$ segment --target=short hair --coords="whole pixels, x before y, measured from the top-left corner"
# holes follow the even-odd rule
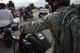
[[[5,9],[6,7],[7,6],[3,3],[0,3],[0,9]]]

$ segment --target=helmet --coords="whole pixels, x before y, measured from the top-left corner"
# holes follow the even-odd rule
[[[48,2],[49,6],[53,0],[46,0],[44,1]]]
[[[70,6],[72,4],[79,5],[80,4],[80,0],[70,0]]]
[[[14,18],[13,21],[13,23],[19,23],[20,21],[20,19],[18,18]]]
[[[7,6],[3,3],[0,3],[0,9],[5,9],[6,7]]]
[[[70,4],[70,0],[59,0],[59,1],[62,5],[67,6]]]
[[[66,4],[70,5],[68,4],[72,5],[71,4],[79,5],[80,4],[80,0],[59,0],[60,3]]]
[[[53,12],[60,6],[68,6],[70,4],[70,0],[46,0],[46,3],[47,1],[50,6],[52,11]],[[55,2],[57,2],[56,5],[55,4],[54,6]]]
[[[70,0],[46,0],[46,2],[50,3],[55,1],[59,1],[60,4],[65,5],[66,3],[66,6],[70,4]]]
[[[59,0],[59,2],[64,3],[70,3],[70,0]]]
[[[50,0],[45,0],[47,2]]]

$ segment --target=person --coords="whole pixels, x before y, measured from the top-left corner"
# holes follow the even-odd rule
[[[16,16],[16,12],[15,8],[11,7],[9,9],[11,12],[13,16],[14,19]]]
[[[29,6],[28,5],[25,9],[24,7],[23,13],[22,11],[24,21],[25,21],[29,18],[33,18],[33,13]]]
[[[30,8],[29,6],[28,6],[24,8],[23,13],[27,14],[25,13],[30,12],[32,15],[33,13]]]
[[[80,3],[80,0],[76,0],[72,1],[74,0],[64,0],[66,1],[62,0],[46,0],[49,4],[51,6],[52,10],[53,14],[52,12],[48,17],[43,18],[45,19],[40,19],[37,21],[27,22],[24,26],[23,24],[20,28],[21,33],[22,32],[20,36],[20,42],[25,36],[25,35],[29,33],[32,34],[39,32],[46,29],[50,29],[54,38],[53,43],[54,41],[53,46],[53,53],[80,53],[79,49],[77,49],[78,46],[75,47],[75,45],[79,45],[76,43],[73,44],[73,40],[75,43],[75,37],[78,38],[75,36],[80,34],[79,31],[80,31],[79,26],[79,21],[77,21],[78,19],[70,25],[70,23],[71,23],[73,19],[75,20],[74,18],[77,17],[76,15],[80,13],[78,13],[79,10],[75,8],[78,8]],[[71,6],[67,6],[69,5],[70,3],[70,5]],[[75,5],[71,5],[71,4],[73,4]],[[73,17],[73,18],[72,20],[71,18]],[[72,34],[73,36],[74,37],[71,36]],[[75,1],[76,1],[77,2],[73,2]],[[68,38],[73,38],[71,39]],[[65,29],[66,27],[66,31]],[[70,26],[72,27],[69,27]],[[65,36],[62,36],[63,35]],[[62,40],[64,41],[61,41]],[[79,52],[76,52],[77,51]]]
[[[39,16],[38,14],[39,18],[41,18],[48,14],[46,9],[42,7],[40,7],[39,10]],[[42,16],[41,17],[41,15],[42,15]]]
[[[11,33],[11,25],[13,18],[12,14],[11,13],[7,8],[6,10],[6,5],[4,3],[0,3],[0,29],[1,29],[8,35],[5,35],[5,39],[7,37],[9,37],[9,41],[7,42],[11,44],[12,37],[11,39],[10,37],[12,36]]]

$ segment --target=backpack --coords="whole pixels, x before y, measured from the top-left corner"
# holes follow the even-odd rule
[[[80,40],[80,35],[78,31],[80,29],[79,24],[78,26],[79,23],[80,24],[80,23],[77,22],[79,21],[80,12],[79,9],[80,11],[80,6],[76,6],[72,5],[72,7],[71,5],[69,9],[65,11],[62,22],[61,27],[62,25],[62,31],[61,35],[60,39],[61,37],[60,43],[61,41],[61,45],[58,53],[80,53],[79,49],[80,43],[79,45],[80,41],[79,38]],[[75,36],[72,34],[73,32],[72,29],[73,26],[72,25],[74,22],[76,25],[75,20],[78,24],[77,23],[76,29],[77,28],[79,29],[73,33],[77,33],[79,35],[75,35]],[[76,21],[77,19],[78,21]],[[72,14],[74,15],[71,15]],[[71,18],[71,16],[72,16],[72,17]],[[76,27],[74,27],[74,28],[75,28]]]

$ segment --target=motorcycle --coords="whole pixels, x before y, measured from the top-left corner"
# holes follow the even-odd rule
[[[51,44],[50,42],[42,32],[39,32],[34,34],[26,34],[25,36],[23,34],[24,38],[21,40],[21,37],[20,36],[18,37],[17,38],[15,36],[12,37],[14,38],[14,42],[13,42],[13,51],[14,51],[14,53],[45,53],[47,49],[49,49],[51,47]],[[18,23],[19,22],[20,22],[19,19],[16,20],[15,18],[14,22]],[[18,22],[17,22],[18,21]],[[21,40],[21,41],[20,40]]]
[[[13,44],[13,40],[12,35],[13,37],[13,32],[12,31],[10,32],[4,31],[4,28],[6,27],[0,27],[0,41],[3,41],[7,47],[7,48],[11,48]],[[12,28],[7,28],[10,29]]]
[[[13,44],[14,38],[14,33],[16,30],[17,24],[16,26],[12,26],[12,24],[11,24],[7,26],[0,27],[0,41],[1,41],[5,44],[7,48],[11,48]],[[18,23],[20,22],[19,18],[15,18],[14,20],[13,18],[13,23],[15,20],[15,23],[19,22]]]
[[[38,14],[39,18],[42,18],[48,14],[46,10],[45,9],[41,9],[39,15]]]
[[[27,34],[24,39],[23,39],[21,43],[23,44],[21,44],[17,41],[21,40],[19,38],[21,37],[15,38],[15,40],[13,45],[13,49],[14,53],[45,53],[47,49],[49,49],[51,46],[50,42],[42,32],[38,32],[40,33],[32,34]]]

